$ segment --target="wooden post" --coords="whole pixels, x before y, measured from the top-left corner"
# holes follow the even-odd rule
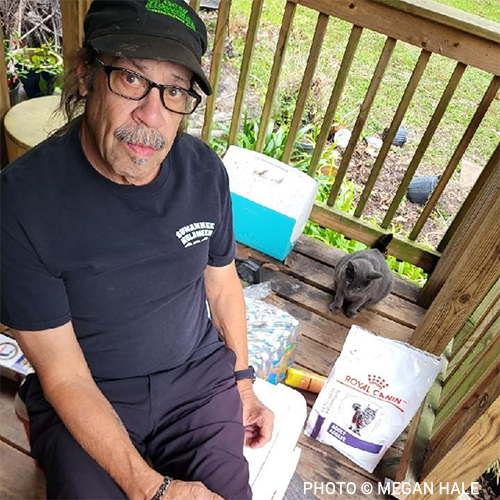
[[[500,427],[498,423],[500,416],[500,397],[483,405],[488,408],[483,412],[480,418],[466,426],[463,421],[466,414],[458,421],[445,440],[427,457],[424,467],[424,472],[419,483],[434,484],[434,493],[416,493],[409,496],[406,500],[455,500],[458,495],[457,491],[451,492],[454,483],[464,483],[466,488],[482,474],[487,466],[499,457],[500,449]],[[448,482],[448,493],[441,488],[446,488]]]
[[[418,61],[413,72],[390,126],[386,137],[380,150],[374,165],[371,169],[370,175],[365,185],[354,214],[357,218],[361,216],[382,168],[385,160],[401,123],[419,83],[429,60],[431,53],[425,50],[422,50]]]
[[[445,415],[443,410],[437,412],[432,431],[431,438],[428,443],[428,449],[429,453],[436,449],[442,442],[446,440],[459,421],[467,428],[474,422],[480,418],[485,409],[485,404],[495,400],[500,397],[500,355],[498,355],[496,360],[493,364],[483,371],[482,375],[472,374],[475,379],[475,385],[467,390],[460,388],[463,393],[461,398],[456,402],[452,412]]]
[[[483,187],[488,181],[489,184],[489,178],[500,165],[500,142],[499,144],[491,156],[488,162],[481,172],[481,173],[459,211],[453,220],[444,236],[438,246],[438,251],[443,252],[451,239],[453,235],[466,216],[470,208],[475,202],[478,195],[481,191]]]
[[[492,80],[465,132],[454,152],[437,185],[426,204],[409,236],[409,239],[416,240],[420,232],[444,190],[460,160],[465,152],[496,94],[500,86],[500,77],[495,76]]]
[[[492,339],[484,350],[473,360],[472,365],[467,371],[466,376],[461,378],[457,384],[451,389],[445,385],[441,396],[441,400],[437,409],[436,414],[433,431],[435,433],[445,426],[447,420],[451,419],[464,400],[475,390],[478,383],[484,375],[500,370],[500,335],[498,335],[500,327],[500,319],[492,325],[490,333],[492,336],[496,330],[497,336]]]
[[[362,32],[362,28],[354,25],[351,31],[348,43],[346,47],[342,61],[324,118],[320,133],[316,141],[316,145],[307,174],[314,178],[324,148],[333,122],[339,101],[343,91]]]
[[[200,0],[190,0],[189,5],[197,12],[199,12],[200,6]]]
[[[60,0],[61,4],[61,8],[63,32],[63,57],[67,62],[70,57],[76,50],[82,46],[83,38],[84,37],[83,24],[84,18],[91,4],[92,0]]]
[[[476,196],[475,202],[469,209],[467,214],[448,244],[429,280],[423,289],[417,304],[429,308],[442,287],[456,268],[457,262],[467,246],[477,241],[477,235],[474,230],[487,211],[489,211],[494,200],[494,193],[500,189],[500,162],[496,162],[491,173],[489,173],[489,181],[483,185],[480,191]]]
[[[455,247],[453,262],[450,266],[448,278],[430,307],[426,315],[410,339],[410,343],[416,347],[438,355],[442,353],[446,346],[481,302],[486,294],[500,277],[500,183],[497,183],[490,191],[491,196],[487,199],[482,211],[471,226],[468,238],[460,252]]]
[[[3,34],[0,28],[0,167],[3,168],[8,163],[4,127],[4,120],[5,114],[10,110],[10,98],[6,74],[5,54],[3,44]]]
[[[382,228],[387,229],[395,214],[420,163],[432,139],[437,128],[460,81],[466,68],[463,63],[457,63],[456,67],[438,104],[415,153],[407,169],[395,195],[381,225]]]

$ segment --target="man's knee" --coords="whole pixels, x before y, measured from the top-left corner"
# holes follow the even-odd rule
[[[33,455],[37,460],[45,475],[47,495],[47,499],[101,500],[123,500],[127,497],[106,471],[99,466],[74,439],[62,423],[48,429],[34,441]]]

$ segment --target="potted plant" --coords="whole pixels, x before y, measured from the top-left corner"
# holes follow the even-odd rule
[[[29,97],[35,97],[52,94],[60,85],[60,80],[64,70],[62,57],[56,51],[56,49],[51,42],[43,43],[40,47],[32,48],[26,48],[25,51],[28,61],[28,72],[21,77],[26,92]]]
[[[26,77],[29,71],[30,63],[23,43],[19,36],[13,36],[11,40],[4,40],[4,48],[7,76],[7,81],[9,90],[11,107],[20,101],[20,91],[22,88],[22,78]]]

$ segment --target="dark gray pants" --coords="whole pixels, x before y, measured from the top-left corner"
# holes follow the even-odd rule
[[[234,379],[235,352],[223,347],[202,360],[193,361],[181,367],[147,376],[118,380],[97,380],[98,385],[120,416],[134,444],[141,455],[149,458],[155,469],[162,474],[184,481],[201,481],[211,490],[228,500],[250,500],[252,496],[248,481],[248,465],[242,454],[244,438],[241,403]],[[46,475],[47,499],[72,499],[105,500],[126,498],[123,492],[110,477],[74,440],[41,393],[38,379],[32,376],[21,389],[20,395],[26,403],[30,417],[32,454]]]

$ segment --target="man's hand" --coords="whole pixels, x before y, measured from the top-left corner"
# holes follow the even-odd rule
[[[270,441],[272,436],[274,421],[274,413],[266,407],[256,396],[251,385],[245,380],[238,383],[238,387],[243,406],[243,424],[246,428],[245,433],[245,446],[252,448],[260,448]]]
[[[200,482],[187,482],[176,480],[174,480],[167,489],[162,499],[163,500],[224,500],[224,499],[207,488]]]

